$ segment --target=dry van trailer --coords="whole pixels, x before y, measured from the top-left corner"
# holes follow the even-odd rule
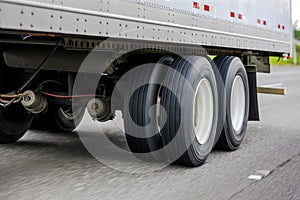
[[[269,56],[288,57],[291,51],[292,32],[291,21],[291,0],[269,0],[261,1],[239,0],[197,0],[193,1],[173,0],[89,0],[85,1],[63,0],[0,0],[0,62],[1,66],[0,81],[0,143],[12,143],[21,138],[30,127],[40,129],[52,129],[72,132],[81,119],[86,108],[94,119],[105,121],[113,118],[114,109],[112,105],[113,92],[118,82],[124,75],[137,66],[153,63],[157,65],[150,66],[143,72],[132,76],[126,90],[120,91],[122,104],[118,109],[123,110],[127,142],[131,151],[137,154],[147,154],[147,159],[162,160],[171,160],[184,165],[199,166],[204,162],[213,147],[229,150],[236,150],[244,139],[248,120],[259,120],[256,90],[256,72],[270,72]],[[96,74],[98,69],[94,67],[81,71],[91,52],[95,52],[104,64],[111,60],[101,75],[93,97],[86,92],[74,94],[79,71],[86,76]],[[159,109],[149,114],[150,107],[158,104],[164,108],[167,117],[162,121],[163,115]],[[127,92],[145,80],[156,82],[135,89],[132,93]],[[156,121],[156,126],[139,130],[133,125],[145,126],[152,120]],[[161,65],[168,66],[166,71]],[[180,81],[183,76],[186,81]]]

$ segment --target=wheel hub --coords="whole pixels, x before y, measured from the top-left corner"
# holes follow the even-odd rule
[[[211,133],[212,125],[213,125],[214,105],[213,95],[212,88],[210,82],[206,79],[202,79],[204,80],[201,80],[196,90],[196,93],[194,101],[194,110],[193,108],[194,116],[194,128],[197,141],[202,145],[206,143],[207,143],[208,140]]]
[[[234,81],[233,83],[231,95],[231,115],[232,125],[235,132],[239,132],[242,129],[244,120],[246,105],[246,99],[245,95],[246,95],[244,82],[243,81],[242,77],[238,75],[239,76],[236,76]]]

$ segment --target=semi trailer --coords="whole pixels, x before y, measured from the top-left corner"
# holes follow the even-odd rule
[[[198,166],[204,163],[213,148],[233,151],[239,148],[246,134],[248,121],[259,120],[256,73],[270,73],[269,57],[289,58],[292,41],[291,12],[291,0],[242,0],[238,1],[232,0],[88,0],[84,1],[66,0],[0,0],[0,144],[7,144],[16,142],[31,128],[44,130],[73,131],[81,120],[87,108],[93,119],[103,122],[113,119],[116,110],[121,110],[123,114],[126,138],[130,151],[142,159],[158,161],[170,160],[186,166]],[[133,71],[141,66],[141,70]]]

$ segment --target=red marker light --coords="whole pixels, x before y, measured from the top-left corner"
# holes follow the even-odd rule
[[[197,9],[200,9],[200,3],[196,2],[193,2],[193,7]]]
[[[208,5],[204,5],[204,10],[209,12],[210,10],[210,6]]]

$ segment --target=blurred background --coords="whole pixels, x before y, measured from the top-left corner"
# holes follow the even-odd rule
[[[299,13],[300,5],[300,1],[298,0],[292,0],[292,17],[293,25],[292,23],[294,38],[293,44],[294,43],[293,49],[293,53],[292,57],[294,58],[287,60],[282,60],[278,61],[278,58],[273,57],[271,60],[272,65],[288,65],[292,64],[295,65],[299,65],[300,63],[300,11]]]

